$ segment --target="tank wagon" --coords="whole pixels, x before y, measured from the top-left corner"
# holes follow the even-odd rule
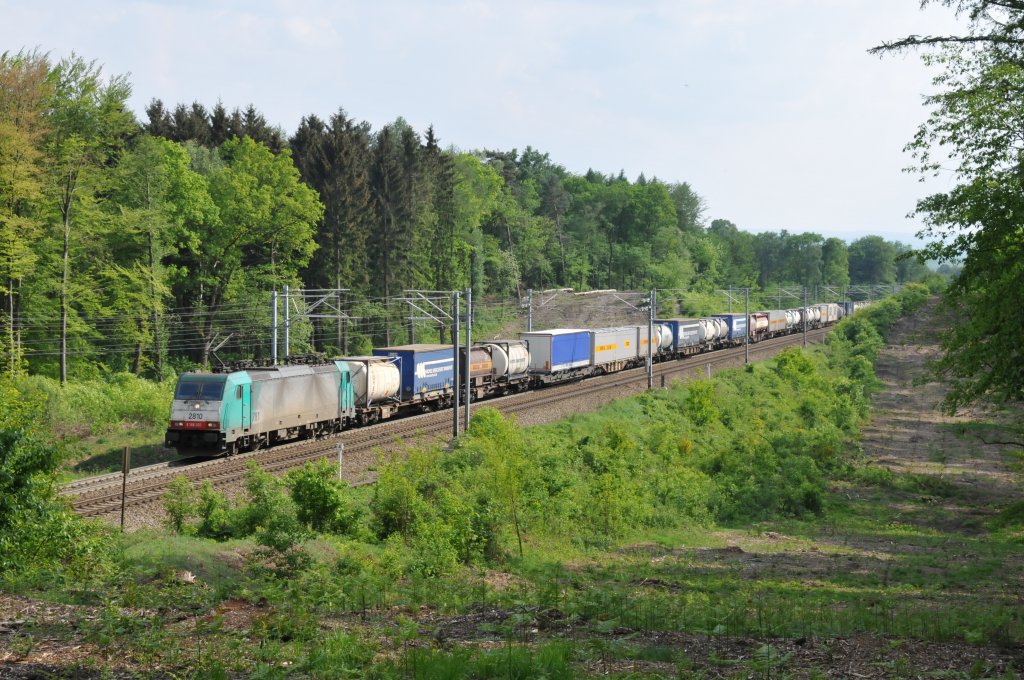
[[[460,375],[469,375],[471,398],[476,399],[525,390],[529,384],[530,355],[526,343],[520,340],[496,340],[475,343],[470,349],[469,371],[466,370],[466,349],[460,346]]]
[[[335,433],[352,426],[367,425],[407,413],[417,413],[452,406],[456,389],[465,389],[467,379],[471,399],[479,399],[624,370],[645,364],[649,351],[656,361],[684,359],[691,355],[797,332],[805,326],[818,327],[834,323],[869,303],[846,301],[796,309],[755,311],[749,314],[730,313],[698,318],[672,318],[656,320],[649,340],[647,324],[593,329],[562,328],[521,333],[518,339],[477,342],[468,353],[462,347],[457,355],[450,345],[413,344],[372,349],[372,355],[330,359],[317,364],[253,368],[225,373],[188,372],[179,377],[164,443],[183,452],[231,453],[263,447],[290,440]],[[455,382],[456,358],[459,362],[460,385]]]
[[[377,356],[358,356],[344,359],[350,373],[354,400],[355,422],[360,425],[370,424],[390,417],[396,413],[401,406],[401,373],[397,364],[391,357]]]

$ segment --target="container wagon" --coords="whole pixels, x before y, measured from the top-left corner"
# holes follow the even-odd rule
[[[596,373],[615,372],[638,364],[640,360],[640,326],[624,326],[596,329],[590,333],[593,364]],[[644,356],[646,356],[647,329],[643,328],[645,349]]]
[[[786,310],[770,310],[766,312],[768,320],[768,337],[774,337],[786,334],[791,327],[792,315]]]
[[[591,353],[591,331],[582,329],[553,329],[549,330],[520,333],[519,337],[521,341],[525,342],[529,351],[529,371],[532,382],[547,384],[586,377],[593,373],[593,359]]]
[[[358,424],[365,425],[390,417],[398,411],[401,405],[401,377],[399,368],[395,359],[391,357],[375,356],[345,357],[338,362],[347,364],[353,388],[355,419]]]
[[[393,357],[399,370],[401,381],[400,401],[402,405],[419,404],[425,408],[438,408],[447,405],[451,402],[455,387],[454,381],[455,357],[452,345],[426,344],[411,344],[373,349],[373,355]]]
[[[685,356],[702,351],[704,344],[708,337],[709,324],[703,323],[698,319],[676,318],[678,319],[662,319],[655,322],[668,330],[671,339],[666,346],[665,351],[675,356]]]
[[[721,320],[725,323],[726,329],[724,337],[724,344],[734,345],[738,345],[743,343],[747,335],[748,320],[746,314],[723,314],[712,317]]]
[[[530,356],[525,343],[519,340],[498,340],[477,343],[470,349],[469,376],[472,398],[478,399],[488,396],[522,390],[528,386]],[[460,346],[460,375],[466,376],[466,349]]]

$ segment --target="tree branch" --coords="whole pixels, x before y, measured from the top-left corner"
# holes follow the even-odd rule
[[[988,35],[970,36],[922,36],[912,35],[894,42],[885,42],[868,50],[868,54],[881,54],[894,51],[898,52],[924,46],[947,44],[969,44],[986,43],[1008,45],[1024,45],[1024,38],[1019,38],[1007,36]]]

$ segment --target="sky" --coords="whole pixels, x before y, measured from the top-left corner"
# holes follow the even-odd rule
[[[922,182],[902,170],[912,161],[903,149],[927,114],[922,100],[934,75],[915,54],[877,58],[866,50],[886,39],[963,30],[953,14],[940,6],[919,10],[919,0],[419,0],[178,0],[0,0],[0,52],[37,48],[57,59],[74,53],[103,65],[106,74],[128,74],[134,89],[130,105],[142,121],[147,103],[158,97],[168,106],[198,101],[210,108],[220,99],[228,109],[254,104],[271,123],[292,134],[305,115],[328,117],[340,108],[377,128],[401,116],[422,133],[431,124],[442,145],[461,150],[537,148],[572,173],[599,172],[687,183],[706,200],[706,219],[729,219],[744,230],[812,231],[849,240],[871,233],[912,244],[921,222],[907,216],[921,196],[950,188],[948,177]]]

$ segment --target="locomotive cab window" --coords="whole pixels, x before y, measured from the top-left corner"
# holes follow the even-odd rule
[[[175,395],[175,399],[193,399],[198,398],[202,387],[202,383],[181,381],[178,385]]]
[[[181,380],[178,385],[175,394],[175,399],[184,400],[200,399],[213,401],[221,399],[224,388],[224,382],[209,382],[193,380]]]
[[[236,391],[236,399],[241,399],[242,397],[243,390],[241,385],[238,385]]]

